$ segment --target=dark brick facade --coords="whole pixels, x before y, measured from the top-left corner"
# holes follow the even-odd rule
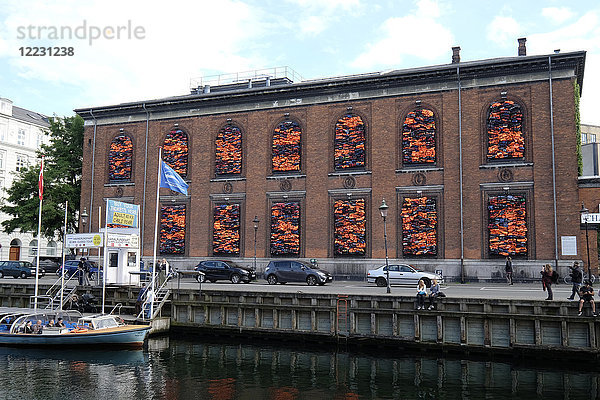
[[[513,194],[526,198],[527,251],[522,260],[555,260],[555,245],[548,56],[526,56],[395,72],[387,75],[378,74],[219,93],[194,95],[76,111],[86,119],[81,205],[93,210],[90,230],[97,230],[97,209],[109,197],[143,205],[144,214],[143,256],[152,255],[158,149],[174,126],[188,134],[189,160],[186,179],[190,185],[188,197],[161,188],[161,205],[187,205],[185,257],[204,257],[213,255],[213,208],[219,204],[240,204],[240,257],[253,257],[254,245],[253,217],[258,215],[257,257],[269,259],[271,204],[291,201],[300,203],[300,257],[325,259],[334,258],[334,201],[365,199],[366,222],[364,259],[384,258],[383,222],[378,209],[383,197],[390,206],[387,229],[390,258],[403,258],[401,208],[404,197],[434,197],[437,211],[437,239],[435,259],[461,260],[461,235],[459,142],[462,138],[463,255],[465,260],[494,260],[488,249],[488,197]],[[552,68],[556,75],[552,81],[556,183],[558,260],[582,259],[582,256],[560,256],[560,237],[578,235],[579,207],[574,109],[574,82],[582,79],[585,52],[553,55]],[[523,113],[524,157],[513,160],[489,160],[486,122],[491,104],[502,99],[516,102]],[[402,129],[407,114],[420,108],[433,111],[435,122],[435,162],[414,165],[402,162]],[[365,167],[336,170],[334,160],[335,123],[346,114],[359,115],[365,126]],[[301,130],[300,171],[285,173],[272,170],[272,140],[274,131],[284,120],[296,122]],[[215,175],[216,137],[229,123],[242,131],[242,165],[240,174]],[[111,183],[107,164],[111,141],[122,133],[134,142],[131,181]],[[91,201],[92,172],[94,176],[93,205]],[[461,84],[459,110],[458,78]]]

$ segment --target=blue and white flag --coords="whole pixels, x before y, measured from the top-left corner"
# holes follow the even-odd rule
[[[174,191],[187,195],[189,186],[178,173],[169,166],[163,161],[161,160],[160,187],[167,188]]]

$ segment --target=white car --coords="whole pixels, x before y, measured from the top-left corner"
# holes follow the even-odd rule
[[[438,283],[443,283],[443,277],[438,274],[420,271],[409,265],[403,264],[405,265],[389,265],[389,274],[390,284],[402,284],[417,285],[419,280],[423,279],[426,286],[430,287],[432,279],[437,279]],[[385,265],[377,269],[373,270],[368,270],[367,275],[367,283],[375,283],[377,286],[382,287],[387,286],[387,270]]]

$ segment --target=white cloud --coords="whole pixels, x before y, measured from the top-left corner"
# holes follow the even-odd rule
[[[487,38],[496,44],[503,47],[507,47],[514,44],[514,38],[519,37],[521,30],[519,23],[513,17],[499,16],[495,16],[487,29]]]
[[[384,22],[381,28],[382,37],[376,41],[369,44],[367,50],[355,58],[350,65],[360,69],[368,69],[377,66],[397,66],[401,64],[406,56],[422,59],[429,62],[447,54],[450,50],[454,39],[452,33],[435,19],[442,16],[437,2],[432,0],[421,0],[416,3],[417,9],[407,16],[390,18]]]
[[[566,7],[548,7],[542,9],[542,16],[548,19],[554,23],[559,24],[564,22],[572,18],[575,14],[570,8]]]
[[[301,33],[310,36],[315,36],[321,33],[339,21],[346,15],[358,15],[362,12],[363,6],[360,0],[287,0],[288,3],[298,7],[295,17],[297,22],[287,28],[299,29]]]
[[[600,106],[600,65],[600,17],[598,12],[590,11],[571,24],[550,32],[530,35],[528,39],[528,54],[547,54],[552,53],[554,49],[559,49],[563,52],[583,50],[587,51],[583,88],[583,94],[581,100],[581,115],[583,123],[600,125],[600,114],[598,110]]]

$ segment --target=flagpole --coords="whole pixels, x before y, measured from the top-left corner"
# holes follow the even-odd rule
[[[64,275],[65,253],[66,238],[67,230],[67,217],[68,203],[68,199],[65,203],[65,209],[64,230],[63,234],[62,257],[62,261],[61,280],[60,303],[60,309],[62,312],[63,308],[63,304],[64,284]]]
[[[42,210],[43,188],[43,175],[44,159],[43,154],[41,160],[40,173],[38,182],[39,196],[39,205],[38,228],[37,248],[36,265],[35,288],[34,307],[34,311],[37,311],[38,302],[39,278],[40,247],[41,241],[41,222]]]
[[[159,212],[160,200],[159,196],[161,180],[162,152],[162,148],[159,146],[158,163],[157,185],[156,198],[155,227],[154,232],[154,238],[153,261],[152,282],[151,286],[152,292],[156,297],[155,286],[156,277],[157,269],[157,250],[158,232]],[[150,306],[150,318],[153,314],[153,300]]]

